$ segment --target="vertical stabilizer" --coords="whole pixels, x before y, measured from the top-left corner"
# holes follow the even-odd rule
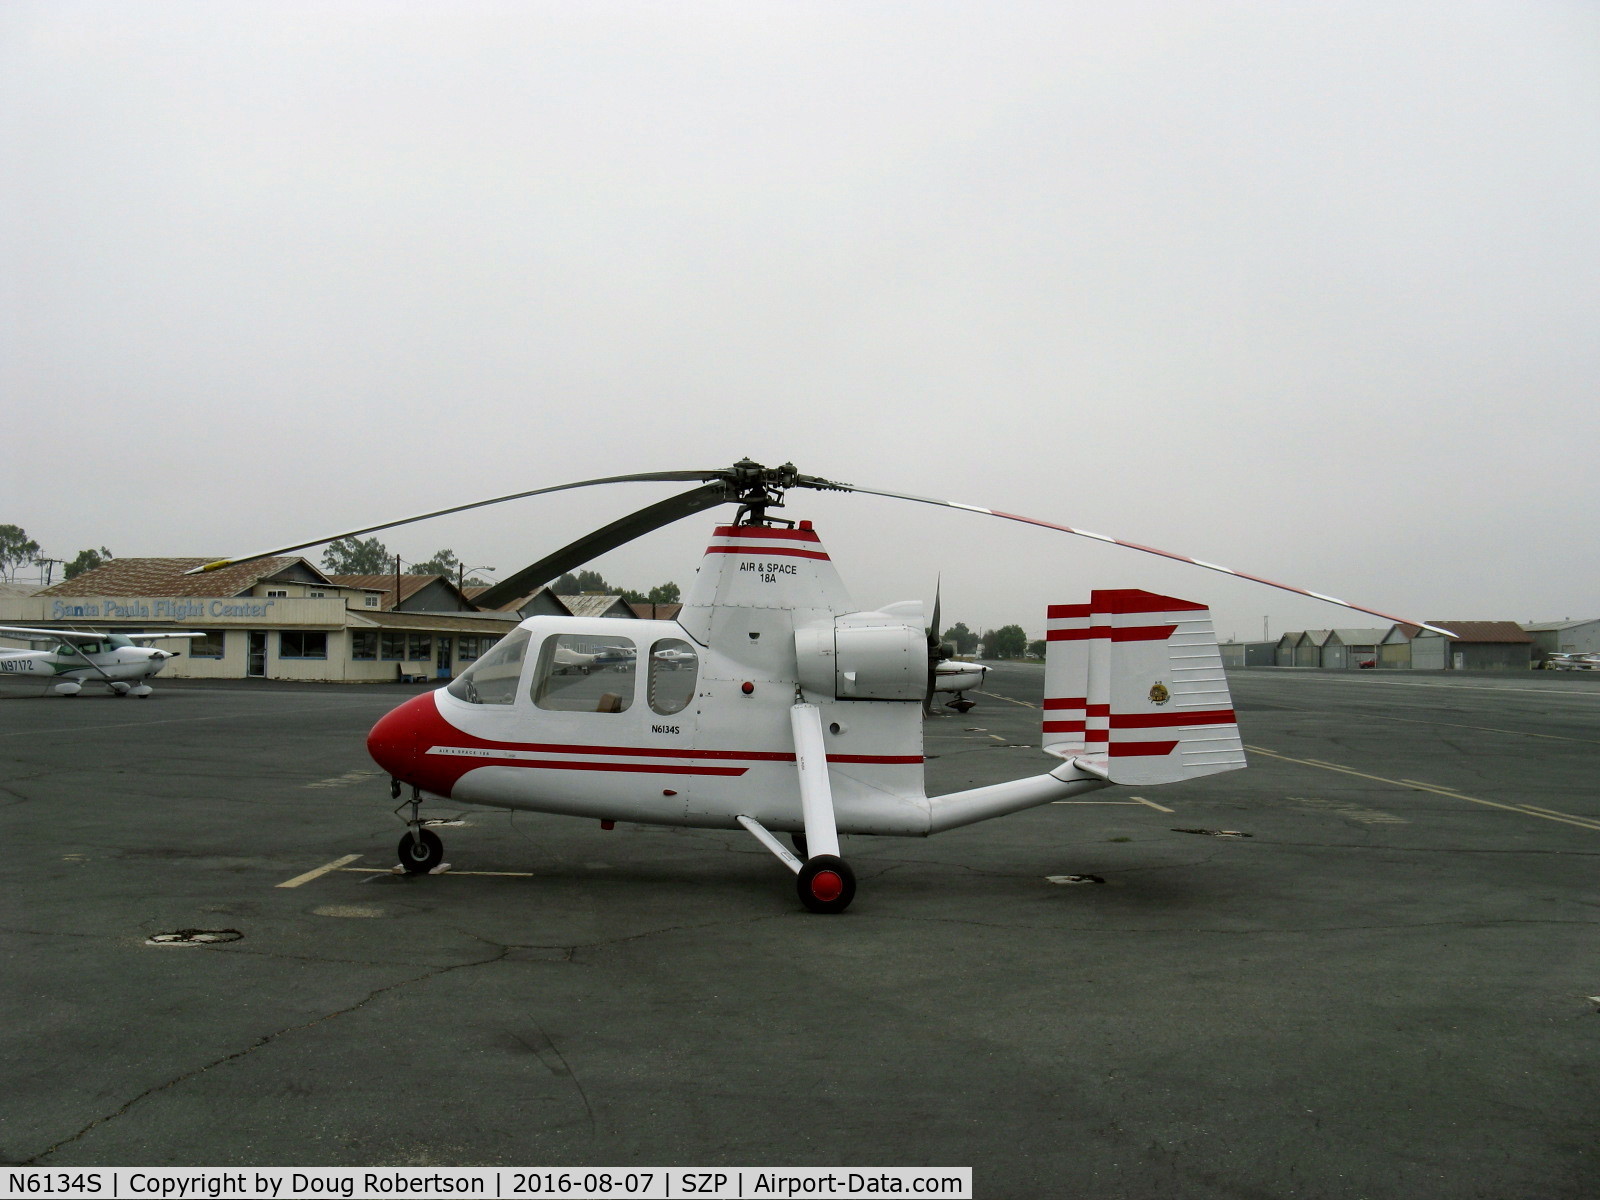
[[[1044,750],[1059,757],[1076,759],[1084,768],[1119,784],[1158,784],[1240,768],[1246,764],[1209,611],[1203,605],[1133,589],[1094,591],[1088,605],[1051,606],[1047,636]]]

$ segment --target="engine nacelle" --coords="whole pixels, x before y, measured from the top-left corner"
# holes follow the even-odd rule
[[[831,700],[922,701],[927,687],[928,655],[925,630],[895,611],[855,612],[796,630],[795,638],[800,680],[808,701]]]

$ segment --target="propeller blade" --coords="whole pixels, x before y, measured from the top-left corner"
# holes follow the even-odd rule
[[[937,681],[937,667],[943,657],[939,631],[940,617],[940,593],[942,580],[940,576],[936,576],[936,593],[930,625],[927,630],[928,659],[927,666],[927,677],[923,708],[924,716],[934,716],[933,703]]]
[[[670,471],[643,473],[594,479],[529,490],[459,505],[393,521],[382,523],[234,558],[223,559],[194,568],[184,574],[200,574],[259,559],[285,554],[326,543],[397,527],[429,519],[533,496],[586,487],[625,482],[701,482],[728,477],[728,469],[699,471]]]
[[[1450,637],[1456,636],[1453,632],[1427,623],[1385,613],[1324,594],[1267,579],[1187,556],[1085,530],[992,509],[957,502],[847,484],[831,483],[831,488],[958,509],[1063,532],[1147,553],[1226,574],[1281,590],[1327,602],[1384,619],[1393,623],[1414,625]]]
[[[481,608],[491,609],[521,598],[539,586],[613,549],[657,529],[710,507],[736,499],[721,481],[681,493],[623,517],[520,570],[481,593],[474,602]]]

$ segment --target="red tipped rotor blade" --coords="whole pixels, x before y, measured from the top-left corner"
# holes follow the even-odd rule
[[[1081,529],[974,505],[847,484],[835,484],[839,489],[963,510],[1067,533],[1189,564],[1372,615],[1393,623],[1412,625],[1451,637],[1457,636],[1451,631],[1420,621],[1389,614],[1325,594],[1278,582],[1187,556]]]

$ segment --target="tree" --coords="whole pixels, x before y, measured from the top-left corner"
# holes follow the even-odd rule
[[[681,602],[681,592],[679,586],[674,582],[670,581],[652,588],[645,599],[649,604],[669,604]]]
[[[598,572],[588,569],[577,572],[574,582],[577,590],[574,594],[596,593],[605,594],[612,594],[614,590]]]
[[[413,575],[442,575],[454,578],[461,561],[451,549],[442,549],[437,551],[427,560],[410,564],[406,573]]]
[[[386,547],[375,537],[364,539],[347,537],[329,544],[324,553],[322,563],[324,570],[332,574],[360,574],[373,575],[390,573],[394,568],[393,559]]]
[[[983,637],[984,653],[986,657],[1001,659],[1021,657],[1027,646],[1026,632],[1019,626],[1014,624],[1005,626],[998,630],[986,631]]]
[[[0,526],[0,575],[8,581],[12,579],[17,568],[36,561],[40,552],[39,544],[28,537],[23,529],[15,525],[5,524]]]
[[[1039,639],[1029,643],[1028,647],[1028,651],[1031,656],[1042,659],[1046,653],[1047,643],[1045,639]]]
[[[959,622],[944,631],[943,640],[950,643],[954,648],[956,653],[962,655],[969,655],[975,651],[980,641],[979,635],[970,630],[964,623]]]
[[[103,546],[96,550],[91,548],[79,551],[76,557],[64,566],[64,579],[71,579],[88,571],[96,569],[114,557],[109,549]]]

